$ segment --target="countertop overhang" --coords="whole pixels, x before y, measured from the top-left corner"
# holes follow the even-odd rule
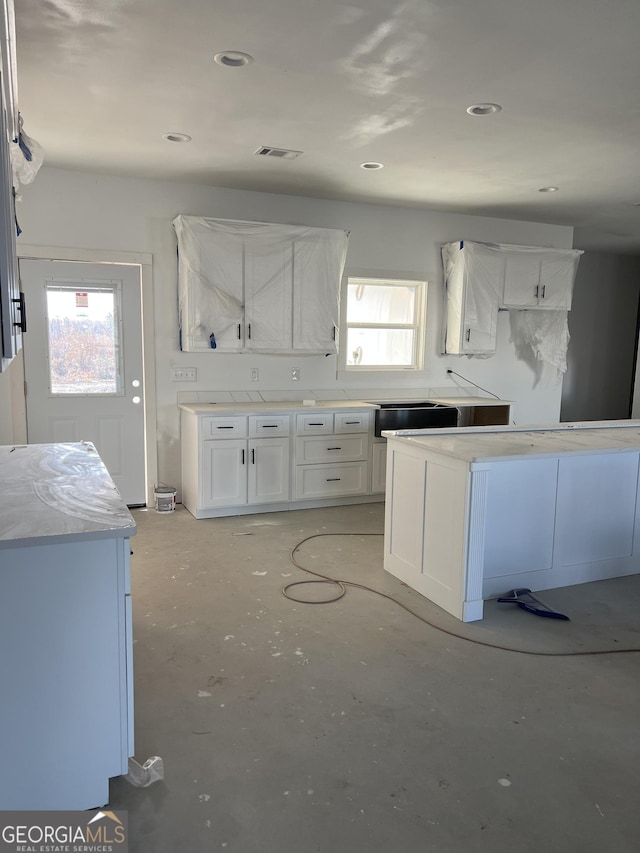
[[[92,443],[86,442],[73,443],[41,444],[0,446],[0,549],[45,544],[61,540],[76,541],[94,539],[131,537],[136,534],[136,525]]]
[[[546,457],[550,458],[570,454],[614,453],[640,451],[640,421],[617,420],[613,421],[582,422],[546,425],[504,426],[419,430],[387,431],[383,433],[386,437],[472,464]]]
[[[289,412],[303,412],[339,409],[374,411],[379,408],[378,403],[365,400],[341,400],[317,400],[310,404],[306,404],[302,401],[247,402],[183,403],[179,404],[179,408],[193,414],[255,414]],[[509,405],[510,401],[489,397],[472,396],[446,397],[420,397],[400,396],[394,400],[390,398],[387,402],[420,401],[445,406],[459,407],[500,406]],[[376,392],[372,389],[370,396],[375,398]]]

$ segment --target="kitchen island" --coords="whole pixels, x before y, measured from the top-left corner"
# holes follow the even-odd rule
[[[128,758],[133,754],[133,686],[129,540],[136,532],[135,523],[92,444],[85,443],[0,446],[0,682],[0,810],[76,810],[101,806],[109,801],[109,778],[128,773]]]
[[[638,504],[638,480],[640,456],[640,421],[609,421],[534,427],[497,427],[386,433],[388,442],[384,561],[385,569],[462,621],[482,620],[484,599],[498,597],[519,586],[536,591],[640,572],[640,512]]]

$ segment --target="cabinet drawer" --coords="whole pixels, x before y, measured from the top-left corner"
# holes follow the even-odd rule
[[[325,414],[298,414],[296,421],[296,430],[299,435],[333,433],[333,413],[327,413]]]
[[[368,431],[370,426],[370,412],[343,412],[334,414],[334,433],[360,433]]]
[[[296,455],[297,464],[342,461],[366,460],[368,453],[368,434],[358,434],[346,436],[342,435],[303,437],[297,438]]]
[[[329,497],[341,495],[358,495],[367,493],[367,462],[352,462],[330,465],[298,466],[296,470],[296,499],[305,499]]]
[[[202,418],[201,425],[201,438],[205,439],[226,438],[236,438],[247,437],[247,416],[233,417],[211,417],[207,416]]]
[[[249,438],[288,436],[290,431],[290,419],[288,415],[278,415],[269,417],[265,416],[249,416]]]

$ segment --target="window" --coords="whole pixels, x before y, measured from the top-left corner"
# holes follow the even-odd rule
[[[346,345],[343,349],[344,364],[347,370],[397,370],[420,369],[422,353],[422,324],[425,282],[415,281],[349,277],[347,281],[346,316]]]
[[[120,343],[122,338],[119,319],[120,311],[120,293],[117,285],[103,287],[87,284],[81,293],[75,285],[55,285],[46,283],[49,376],[51,395],[122,395],[122,355]]]

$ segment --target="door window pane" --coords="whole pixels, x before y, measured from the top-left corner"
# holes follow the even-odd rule
[[[122,388],[120,364],[121,364],[118,293],[115,288],[90,288],[80,291],[77,286],[69,287],[47,285],[47,316],[50,388],[52,394],[91,395],[120,394]]]

